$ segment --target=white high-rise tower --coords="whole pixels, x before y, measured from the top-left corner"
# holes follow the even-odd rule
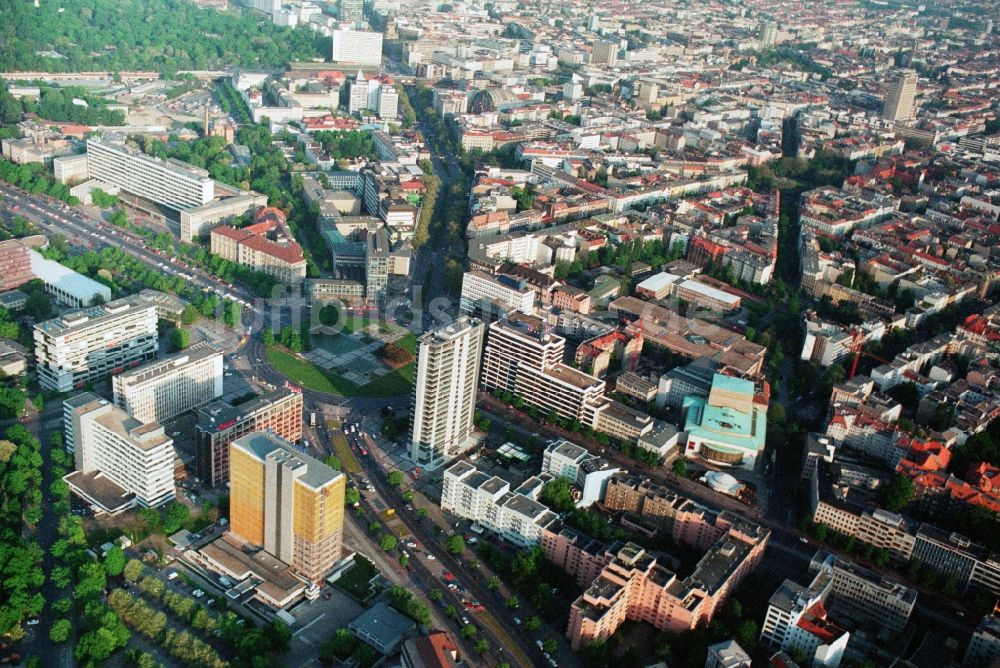
[[[484,327],[478,319],[462,317],[450,325],[424,334],[419,339],[417,371],[411,420],[410,459],[422,467],[433,469],[462,453],[474,444],[472,436]]]

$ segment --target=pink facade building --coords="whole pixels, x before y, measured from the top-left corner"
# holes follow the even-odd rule
[[[590,587],[572,604],[567,632],[575,651],[588,642],[606,640],[627,619],[646,622],[658,629],[681,633],[708,624],[731,592],[761,560],[771,531],[730,512],[716,514],[688,503],[692,507],[674,515],[673,535],[686,545],[707,551],[689,576],[683,577],[669,568],[662,555],[648,551],[633,543],[604,544],[555,521],[543,530],[541,544],[547,558],[573,576],[580,585]]]

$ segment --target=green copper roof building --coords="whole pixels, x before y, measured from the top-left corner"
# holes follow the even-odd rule
[[[708,399],[692,396],[686,398],[683,403],[687,440],[685,452],[687,456],[698,456],[712,463],[725,466],[753,469],[757,456],[765,447],[767,405],[754,402],[755,388],[751,381],[715,374]]]

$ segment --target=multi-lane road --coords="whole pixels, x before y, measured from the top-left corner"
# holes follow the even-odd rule
[[[410,564],[421,592],[428,597],[433,589],[441,589],[445,602],[454,604],[459,613],[455,623],[457,632],[468,622],[476,625],[480,637],[484,637],[491,643],[493,661],[507,661],[513,665],[530,666],[551,666],[541,650],[518,630],[514,613],[496,601],[483,580],[471,573],[460,559],[443,549],[440,537],[435,534],[430,525],[416,516],[417,509],[403,498],[401,490],[388,484],[385,471],[376,459],[375,442],[364,433],[346,430],[345,434],[372,489],[362,493],[375,495],[388,507],[392,509],[419,544],[419,553],[410,548]],[[489,608],[481,614],[492,616],[499,624],[487,624],[475,613],[467,611],[464,601],[477,602]],[[350,417],[342,425],[356,424],[362,420],[364,414],[360,417]],[[447,573],[454,588],[449,588],[443,579]],[[568,657],[556,665],[573,665]]]
[[[185,264],[179,259],[172,263],[170,256],[145,245],[144,240],[93,216],[49,198],[31,195],[6,184],[0,184],[0,192],[3,196],[2,206],[8,211],[31,222],[48,234],[61,234],[66,236],[71,245],[87,248],[100,249],[106,247],[120,248],[166,274],[183,279],[197,288],[210,290],[221,296],[240,302],[250,308],[254,299],[253,295],[237,286],[232,286],[217,278],[192,266]]]

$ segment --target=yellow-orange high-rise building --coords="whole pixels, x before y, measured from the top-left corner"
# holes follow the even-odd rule
[[[279,437],[263,432],[254,432],[230,443],[230,531],[239,539],[262,548],[313,582],[320,582],[340,560],[344,519],[345,476],[319,461],[301,452]]]

